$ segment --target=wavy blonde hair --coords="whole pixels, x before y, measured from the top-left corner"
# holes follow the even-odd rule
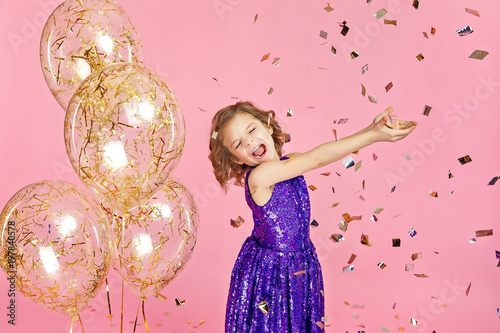
[[[287,134],[283,132],[275,118],[275,112],[272,110],[265,111],[257,107],[252,103],[248,101],[240,101],[233,105],[226,106],[218,111],[214,116],[212,120],[210,135],[212,136],[209,145],[210,152],[208,156],[212,164],[214,170],[214,174],[222,189],[227,192],[229,180],[234,179],[234,184],[240,186],[244,186],[244,178],[249,166],[245,164],[241,165],[233,161],[234,155],[223,145],[224,131],[226,124],[238,114],[246,113],[254,117],[265,125],[269,124],[273,130],[272,136],[275,148],[279,157],[281,157],[283,144],[287,141]]]

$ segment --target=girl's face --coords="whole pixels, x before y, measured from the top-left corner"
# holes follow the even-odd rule
[[[225,127],[224,132],[223,144],[235,157],[234,161],[239,164],[245,164],[249,166],[255,166],[271,160],[280,160],[275,148],[274,141],[272,137],[273,129],[248,113],[238,113],[234,118],[229,121]]]

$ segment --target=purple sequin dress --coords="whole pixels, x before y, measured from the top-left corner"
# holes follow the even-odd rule
[[[254,225],[251,236],[246,239],[237,257],[232,273],[226,308],[225,333],[261,333],[265,332],[280,333],[311,333],[324,332],[322,317],[324,317],[324,291],[321,265],[318,260],[315,247],[311,241],[309,232],[310,210],[309,194],[304,177],[300,176],[275,184],[271,199],[263,206],[258,206],[250,195],[248,187],[248,177],[252,168],[246,173],[245,190],[246,200],[253,213]]]

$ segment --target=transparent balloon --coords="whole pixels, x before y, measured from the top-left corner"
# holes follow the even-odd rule
[[[97,70],[83,82],[71,100],[66,114],[64,131],[66,147],[70,161],[83,183],[102,200],[104,205],[122,211],[126,211],[145,203],[158,191],[177,164],[183,151],[185,136],[185,128],[183,114],[176,96],[160,76],[142,65],[128,63],[124,64],[111,64]]]
[[[117,256],[113,260],[112,266],[117,273],[124,278],[125,285],[134,293],[143,297],[154,295],[160,291],[182,271],[191,257],[197,241],[198,223],[199,219],[196,205],[192,196],[186,188],[178,179],[171,177],[159,192],[146,204],[121,215],[109,213],[113,218],[112,227],[117,247]]]
[[[82,81],[95,70],[107,64],[121,62],[137,62],[144,63],[143,49],[136,28],[122,7],[114,1],[102,0],[69,0],[64,2],[55,9],[49,17],[42,32],[40,44],[40,58],[43,74],[51,92],[65,111],[72,96]]]
[[[97,294],[105,279],[110,267],[113,238],[106,214],[92,196],[70,183],[57,180],[46,180],[28,185],[17,192],[9,201],[0,215],[0,226],[2,230],[0,241],[0,264],[10,281],[15,283],[17,290],[37,304],[47,309],[72,316],[84,310]]]

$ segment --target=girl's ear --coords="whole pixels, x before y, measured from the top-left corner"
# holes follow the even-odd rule
[[[273,133],[273,127],[269,125],[266,124],[264,125],[266,129],[269,133],[271,136]]]

